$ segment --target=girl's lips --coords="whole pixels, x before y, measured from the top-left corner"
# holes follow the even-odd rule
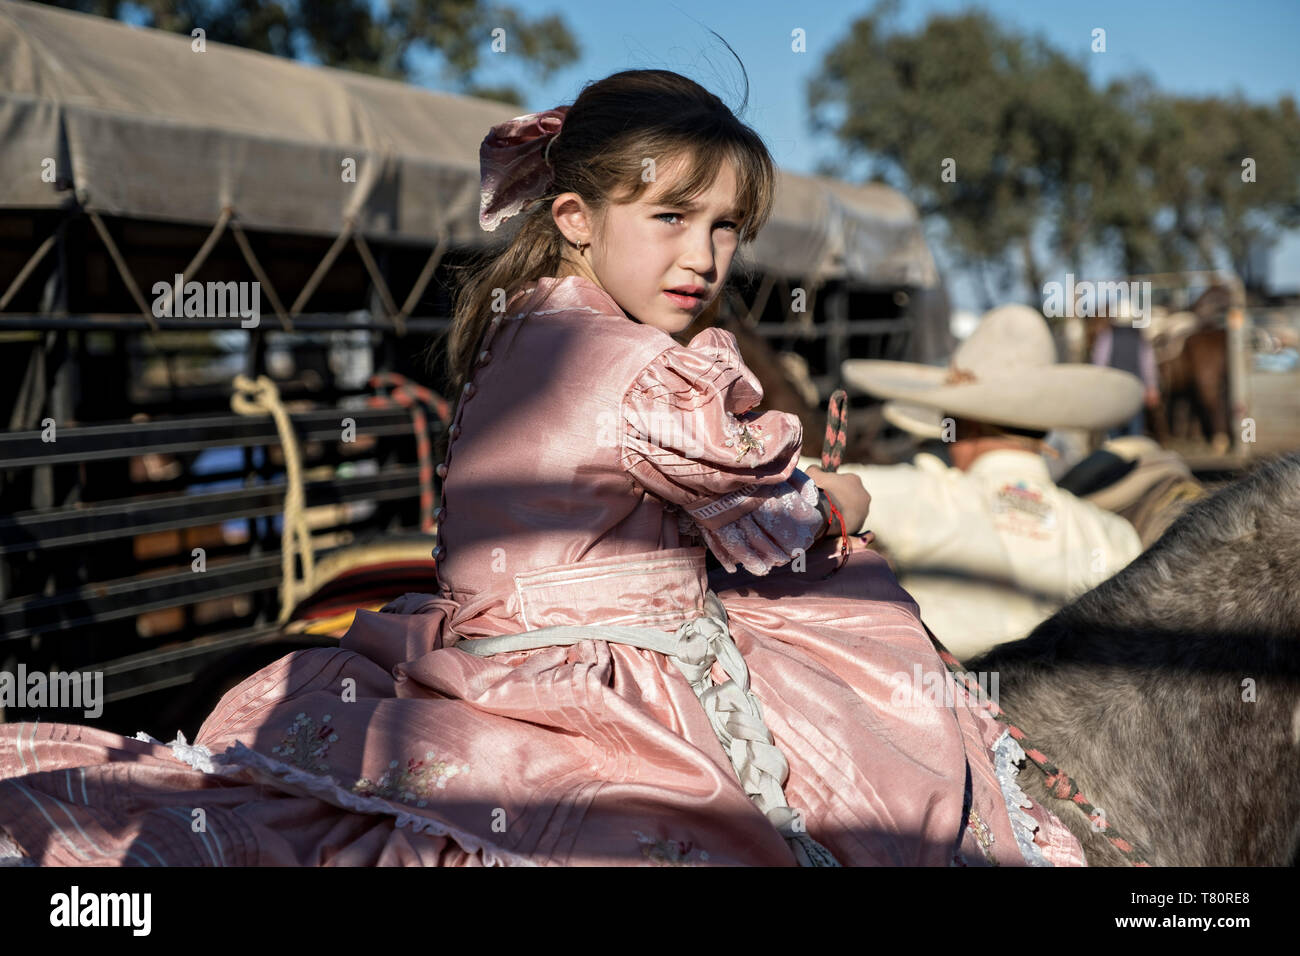
[[[693,311],[700,307],[703,303],[703,299],[699,297],[674,293],[666,290],[664,294],[676,305],[681,308]]]

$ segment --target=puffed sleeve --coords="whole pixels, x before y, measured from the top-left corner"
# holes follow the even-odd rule
[[[649,492],[681,510],[728,572],[740,565],[759,576],[811,547],[822,520],[817,504],[818,490],[810,478],[797,468],[803,429],[797,416],[773,410],[758,414],[752,410],[763,398],[762,386],[743,362],[733,333],[711,327],[696,335],[687,347],[675,346],[660,353],[641,369],[622,401],[622,463],[632,478]]]

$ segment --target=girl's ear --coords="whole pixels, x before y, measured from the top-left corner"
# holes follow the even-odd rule
[[[567,192],[557,196],[552,205],[552,215],[557,227],[570,243],[588,243],[592,242],[593,220],[591,211],[581,196],[574,192]]]

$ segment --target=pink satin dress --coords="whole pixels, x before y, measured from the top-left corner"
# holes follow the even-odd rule
[[[593,281],[545,278],[549,300],[527,316],[507,313],[494,321],[451,428],[437,546],[437,593],[405,595],[377,613],[361,610],[338,648],[295,651],[227,693],[192,744],[128,738],[83,726],[27,723],[0,727],[0,829],[31,859],[46,865],[486,865],[795,865],[789,844],[748,797],[690,685],[665,655],[601,639],[600,625],[629,625],[669,631],[702,613],[707,589],[720,597],[773,740],[790,765],[783,792],[815,838],[843,865],[1083,864],[1079,843],[1044,807],[1009,808],[992,749],[1003,728],[965,693],[948,700],[916,692],[917,677],[946,674],[910,599],[882,559],[854,537],[848,562],[834,576],[836,538],[814,543],[816,488],[796,466],[803,435],[795,415],[753,411],[763,395],[730,333],[710,328],[682,347],[663,331],[635,322]],[[592,626],[592,640],[479,658],[455,643],[560,624]],[[726,567],[708,574],[705,547]]]

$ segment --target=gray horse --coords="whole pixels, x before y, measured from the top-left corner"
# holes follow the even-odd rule
[[[1137,844],[1150,864],[1164,866],[1295,865],[1300,847],[1300,457],[1299,453],[1269,462],[1212,496],[1192,505],[1151,547],[1116,575],[1062,608],[1021,641],[998,646],[963,665],[972,671],[998,673],[1002,709],[1125,837]],[[1047,805],[1079,837],[1090,865],[1123,865],[1127,860],[1075,806],[1049,795],[1043,774],[1027,764],[1018,781],[1028,796]]]

